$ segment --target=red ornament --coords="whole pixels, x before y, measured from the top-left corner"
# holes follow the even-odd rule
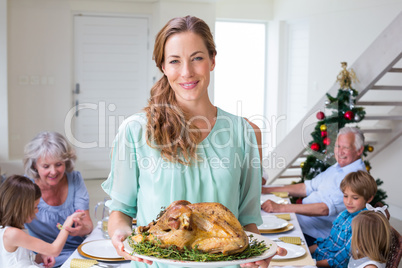
[[[324,145],[329,145],[331,141],[330,140],[328,137],[325,137],[323,140]]]
[[[346,113],[345,111],[344,118],[348,120],[352,120],[354,117],[354,113],[351,111],[347,111]]]
[[[317,143],[312,143],[311,145],[311,149],[314,151],[318,151],[319,149],[319,144]]]
[[[321,137],[326,137],[327,135],[327,131],[322,131],[321,133]]]
[[[317,119],[321,120],[325,118],[325,114],[321,111],[319,111],[319,113],[318,111],[316,115]]]

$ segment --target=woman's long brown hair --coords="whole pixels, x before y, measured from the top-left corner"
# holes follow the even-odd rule
[[[166,160],[172,162],[177,162],[186,165],[190,165],[192,161],[197,159],[196,150],[201,137],[199,129],[192,123],[190,119],[178,105],[174,92],[169,83],[165,74],[161,79],[155,83],[151,90],[151,96],[145,109],[147,117],[147,141],[148,145],[161,151],[161,156]],[[207,24],[202,20],[196,17],[188,16],[171,19],[160,31],[156,37],[154,48],[153,57],[158,68],[163,72],[162,65],[165,59],[164,51],[166,42],[171,35],[186,32],[191,32],[197,34],[203,39],[211,59],[217,54],[212,34]]]

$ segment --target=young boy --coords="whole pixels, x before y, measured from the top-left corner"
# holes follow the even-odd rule
[[[324,239],[318,238],[313,245],[309,247],[312,257],[316,259],[317,263],[316,262],[317,267],[347,267],[350,256],[350,252],[352,233],[351,223],[353,218],[362,211],[366,209],[366,203],[370,203],[375,195],[377,190],[377,185],[373,177],[365,171],[350,172],[342,181],[340,187],[344,195],[343,200],[346,207],[345,211],[341,212],[334,222],[329,237]]]

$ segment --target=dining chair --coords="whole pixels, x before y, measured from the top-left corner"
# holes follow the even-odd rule
[[[396,229],[395,229],[391,226],[392,235],[391,250],[390,256],[389,256],[386,264],[386,268],[399,268],[399,264],[401,260],[402,254],[402,237]],[[384,206],[382,202],[377,202],[374,207],[380,207]],[[387,208],[385,211],[388,221],[390,218],[390,214]]]
[[[392,227],[391,226],[392,232],[392,238],[391,253],[386,264],[386,268],[398,268],[401,260],[402,254],[402,237],[397,230],[396,230]]]

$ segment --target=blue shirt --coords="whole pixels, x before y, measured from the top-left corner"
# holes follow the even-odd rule
[[[162,207],[166,207],[174,201],[179,200],[187,200],[192,203],[205,202],[219,202],[228,208],[238,219],[243,226],[254,223],[258,226],[262,223],[260,203],[261,185],[261,163],[254,129],[244,118],[230,114],[218,108],[216,122],[210,133],[202,142],[197,145],[197,153],[203,161],[196,162],[189,166],[170,162],[163,159],[159,150],[150,147],[146,142],[146,115],[142,113],[136,114],[126,120],[120,127],[115,139],[112,153],[111,170],[109,177],[101,186],[112,198],[107,203],[110,209],[120,211],[127,215],[137,218],[137,223],[141,226],[146,225],[156,218]],[[132,262],[132,267],[149,267],[145,264]],[[155,261],[153,267],[166,267]]]
[[[307,216],[296,214],[303,233],[315,238],[321,237],[323,238],[328,237],[332,226],[332,223],[341,212],[346,209],[346,208],[343,202],[343,194],[340,188],[340,185],[345,176],[350,173],[360,170],[366,170],[364,163],[360,158],[354,162],[344,167],[340,167],[338,163],[334,164],[326,170],[315,177],[314,179],[305,181],[306,193],[307,197],[303,198],[303,204],[321,203],[325,203],[329,210],[329,214],[326,216]]]
[[[347,267],[351,255],[350,251],[352,234],[352,219],[362,211],[367,210],[365,208],[354,213],[350,213],[346,210],[339,215],[334,222],[329,236],[326,239],[318,238],[315,242],[318,246],[312,255],[317,261],[322,260],[327,260],[329,265],[332,267]]]

